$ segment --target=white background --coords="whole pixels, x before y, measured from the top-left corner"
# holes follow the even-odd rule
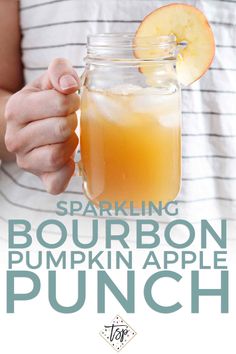
[[[40,294],[34,300],[16,303],[15,314],[6,314],[6,278],[7,256],[7,241],[1,241],[0,296],[0,321],[1,325],[0,354],[18,354],[66,353],[78,353],[89,354],[93,352],[106,354],[113,353],[113,349],[98,335],[104,324],[109,324],[116,314],[121,315],[124,319],[138,334],[121,352],[131,354],[148,350],[151,354],[161,353],[170,354],[174,353],[181,354],[210,353],[219,354],[223,353],[235,354],[236,292],[236,269],[235,271],[236,241],[230,240],[228,244],[230,280],[230,314],[220,314],[220,301],[219,297],[211,298],[203,298],[200,302],[200,314],[191,314],[191,306],[190,271],[183,272],[176,267],[183,277],[180,283],[164,280],[159,282],[159,287],[155,286],[153,290],[153,297],[157,296],[160,303],[167,306],[179,300],[184,307],[174,314],[160,314],[155,312],[148,307],[143,296],[143,290],[146,279],[156,270],[136,271],[136,314],[127,314],[113,297],[108,294],[106,304],[106,314],[97,314],[96,307],[97,296],[96,291],[96,269],[87,272],[87,293],[85,305],[79,312],[72,314],[60,314],[54,311],[49,305],[47,291],[47,275],[45,271],[36,272],[40,274],[42,286]],[[69,271],[65,272],[59,271],[58,301],[65,305],[72,305],[76,298],[76,274]],[[212,271],[200,272],[200,280],[202,287],[211,288],[218,288],[220,284],[219,274]],[[125,293],[126,281],[126,270],[109,273],[113,279]],[[26,291],[30,289],[29,283],[22,282],[17,284],[17,290]],[[135,251],[137,264],[142,264],[144,251]],[[159,246],[160,252],[164,250],[164,246]]]

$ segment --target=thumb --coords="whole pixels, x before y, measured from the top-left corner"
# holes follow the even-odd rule
[[[48,68],[47,75],[46,75],[49,82],[48,83],[51,87],[64,94],[70,94],[76,92],[79,88],[79,78],[76,72],[73,68],[69,60],[61,58],[58,58],[53,60],[50,64]]]

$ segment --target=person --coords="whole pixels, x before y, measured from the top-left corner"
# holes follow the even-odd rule
[[[73,155],[78,145],[76,112],[80,104],[77,92],[80,86],[79,77],[83,71],[84,65],[83,58],[86,52],[86,38],[88,34],[106,32],[134,32],[145,15],[160,6],[170,3],[170,1],[142,1],[138,0],[114,1],[93,0],[89,1],[77,0],[60,0],[54,1],[23,0],[19,1],[0,1],[0,123],[1,127],[0,146],[0,158],[2,162],[0,172],[0,218],[4,224],[9,217],[24,218],[30,217],[34,225],[49,216],[55,216],[55,201],[82,198],[81,181],[74,175],[75,165]],[[183,88],[183,125],[182,142],[183,150],[182,187],[178,200],[180,208],[180,215],[197,223],[202,217],[214,221],[226,218],[236,225],[236,107],[235,103],[236,85],[235,43],[236,33],[236,1],[221,1],[191,0],[186,2],[200,8],[207,16],[212,26],[216,41],[216,55],[212,66],[202,79],[188,88]]]

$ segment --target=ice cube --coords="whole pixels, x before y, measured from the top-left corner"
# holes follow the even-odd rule
[[[138,94],[134,95],[132,99],[131,106],[131,110],[138,113],[150,113],[150,111],[153,112],[153,110],[156,110],[158,97],[153,90],[144,89]]]
[[[142,87],[136,85],[130,84],[125,84],[121,85],[118,85],[108,90],[109,93],[121,95],[127,95],[136,93],[141,90],[142,90]]]
[[[162,94],[159,90],[149,87],[151,88],[146,88],[133,97],[132,101],[131,106],[132,111],[139,113],[146,114],[144,113],[150,114],[154,114],[157,116],[164,114],[171,114],[180,111],[180,99],[178,93],[166,94]]]
[[[104,93],[94,92],[90,94],[90,99],[92,103],[92,107],[94,107],[95,115],[97,115],[97,114],[103,118],[116,123],[120,124],[124,123],[124,118],[129,114],[129,110],[125,104],[124,100],[119,97],[115,97],[115,95],[111,95]]]
[[[171,128],[178,127],[180,125],[181,119],[180,113],[176,112],[175,113],[167,115],[160,115],[158,118],[159,123],[163,126],[167,128]]]
[[[91,99],[90,101],[90,97],[91,93],[86,89],[83,89],[82,93],[81,102],[81,112],[82,116],[85,116],[87,120],[88,118],[92,119],[96,118],[96,111],[93,103]]]

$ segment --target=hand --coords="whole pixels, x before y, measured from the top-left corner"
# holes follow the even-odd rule
[[[25,86],[22,90],[11,96],[6,106],[5,113],[7,124],[5,139],[5,143],[8,150],[16,154],[16,160],[19,167],[40,177],[44,184],[47,191],[52,194],[58,194],[64,191],[70,179],[74,172],[75,164],[73,160],[73,155],[78,143],[78,138],[75,132],[77,125],[77,119],[76,112],[79,108],[80,103],[78,94],[76,92],[79,87],[79,79],[76,73],[68,61],[64,59],[55,59],[49,66],[48,70],[41,76],[33,82]]]

